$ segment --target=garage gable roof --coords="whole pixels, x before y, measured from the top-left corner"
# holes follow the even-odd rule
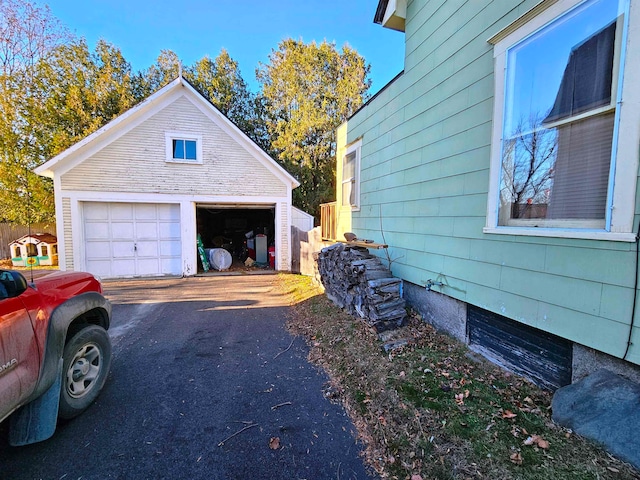
[[[301,184],[261,148],[187,81],[180,76],[150,96],[140,103],[114,119],[96,131],[33,170],[37,174],[51,178],[64,174],[88,158],[140,124],[173,102],[181,96],[185,96],[212,121],[277,177],[294,189]]]

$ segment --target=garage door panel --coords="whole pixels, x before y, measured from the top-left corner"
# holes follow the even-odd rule
[[[138,259],[137,265],[138,267],[138,275],[157,275],[160,271],[160,259],[156,258],[152,258],[148,259],[144,258],[142,259]]]
[[[135,237],[134,230],[134,222],[115,222],[111,224],[111,234],[113,239],[126,240],[133,242]]]
[[[157,223],[141,222],[136,223],[136,237],[138,240],[147,239],[155,239],[159,238],[158,225]]]
[[[82,207],[84,234],[84,256],[86,269],[103,277],[125,277],[146,275],[181,274],[182,260],[180,213],[179,204],[136,204],[96,202],[83,202]]]
[[[87,260],[87,270],[96,275],[100,277],[111,277],[111,263],[112,265],[111,259],[106,259],[102,260]]]
[[[135,216],[136,220],[157,220],[158,216],[157,206],[150,204],[137,204],[135,210]]]
[[[158,219],[163,220],[169,220],[174,221],[180,218],[180,209],[179,205],[173,204],[162,204],[157,206],[157,211]]]
[[[111,253],[113,258],[128,258],[133,259],[135,255],[134,243],[130,241],[121,242],[117,241],[113,241],[111,245],[112,245]]]
[[[181,239],[180,238],[181,233],[180,228],[180,224],[176,222],[169,223],[167,222],[161,222],[158,224],[159,228],[159,234],[161,238]]]
[[[136,262],[132,259],[112,259],[112,276],[136,276]]]
[[[178,257],[181,253],[181,242],[178,240],[171,241],[160,241],[160,252],[161,256],[174,256]]]
[[[84,203],[84,216],[85,220],[109,220],[109,211],[108,204],[104,203],[90,202],[92,203]]]
[[[176,274],[176,272],[181,272],[181,262],[179,259],[171,258],[162,258],[161,261],[162,274]]]
[[[133,205],[124,203],[109,203],[110,218],[112,221],[117,220],[134,220],[133,209]]]
[[[110,236],[109,223],[86,222],[85,225],[85,240],[108,240]]]
[[[136,243],[137,247],[137,253],[136,251],[138,257],[158,257],[159,255],[158,241],[139,241]]]
[[[110,242],[106,241],[93,241],[87,242],[86,249],[86,258],[89,260],[106,259],[110,258],[111,250],[111,246]]]

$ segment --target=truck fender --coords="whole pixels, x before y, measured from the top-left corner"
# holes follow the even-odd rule
[[[73,297],[56,307],[52,313],[49,322],[46,340],[38,383],[34,392],[30,397],[28,401],[36,399],[49,389],[51,385],[59,379],[60,375],[57,370],[58,360],[62,359],[66,339],[69,327],[77,318],[89,312],[96,313],[92,317],[90,323],[98,325],[107,330],[109,326],[111,315],[111,303],[98,292],[86,292]]]

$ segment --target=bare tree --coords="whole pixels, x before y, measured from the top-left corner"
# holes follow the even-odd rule
[[[501,189],[500,193],[501,207],[507,207],[511,204],[510,218],[537,218],[543,215],[544,205],[548,204],[549,197],[552,186],[558,139],[556,130],[544,128],[543,123],[544,115],[533,115],[526,121],[520,121],[512,134],[503,141]]]

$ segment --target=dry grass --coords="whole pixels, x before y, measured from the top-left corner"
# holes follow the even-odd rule
[[[294,334],[303,336],[311,347],[310,360],[324,368],[331,378],[325,396],[342,403],[358,429],[360,439],[364,444],[366,461],[382,478],[409,479],[640,479],[638,472],[585,440],[554,424],[550,417],[551,394],[518,377],[472,356],[465,346],[445,335],[439,333],[412,312],[407,326],[394,335],[411,340],[408,345],[389,354],[385,353],[376,333],[359,320],[341,311],[315,289],[308,278],[292,275],[281,275],[279,280],[282,290],[290,295],[292,306],[289,328]]]

